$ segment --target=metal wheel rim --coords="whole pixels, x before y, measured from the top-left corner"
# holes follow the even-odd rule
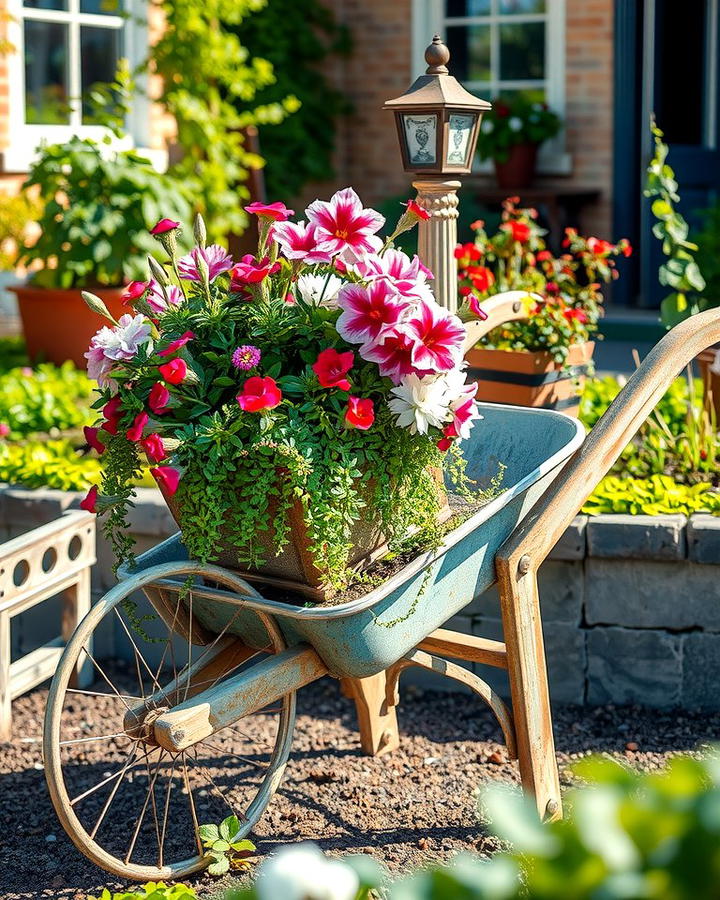
[[[258,596],[256,591],[241,578],[217,566],[204,566],[193,561],[160,564],[114,586],[88,613],[74,632],[63,653],[49,690],[43,729],[43,757],[46,779],[51,799],[60,823],[78,850],[102,868],[120,877],[144,881],[155,880],[176,880],[207,867],[209,861],[205,856],[197,855],[162,867],[125,863],[107,851],[92,839],[74,811],[66,787],[60,755],[60,739],[61,717],[68,686],[77,658],[91,635],[103,620],[122,600],[158,579],[181,575],[196,574],[208,577],[243,595]],[[260,787],[244,813],[239,838],[246,836],[261,816],[281,782],[290,752],[296,712],[296,691],[283,696],[274,749]],[[272,617],[255,610],[268,632],[276,653],[286,648],[286,641]]]

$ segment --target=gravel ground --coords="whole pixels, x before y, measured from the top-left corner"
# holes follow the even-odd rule
[[[443,860],[462,848],[489,854],[497,847],[476,819],[474,794],[479,784],[493,780],[518,782],[516,765],[508,762],[496,724],[487,710],[466,694],[434,692],[405,687],[399,709],[402,748],[385,758],[373,759],[361,755],[352,702],[342,697],[335,682],[326,679],[299,692],[299,712],[292,755],[283,784],[254,832],[261,856],[283,844],[307,839],[318,842],[326,851],[370,852],[396,872],[429,860]],[[38,689],[13,703],[15,740],[0,747],[0,897],[15,900],[40,897],[81,898],[99,894],[103,888],[128,889],[87,861],[72,845],[57,822],[44,783],[39,738],[47,690]],[[696,715],[607,707],[592,709],[561,707],[555,710],[555,731],[563,784],[569,784],[567,766],[587,752],[605,752],[644,770],[659,768],[668,756],[714,741],[720,732],[720,715]],[[80,696],[73,706],[73,716],[90,719],[98,714],[96,698]],[[202,898],[219,893],[227,882],[200,876],[193,879]],[[127,837],[128,825],[116,815],[110,826]],[[219,780],[225,772],[222,764],[213,771]]]

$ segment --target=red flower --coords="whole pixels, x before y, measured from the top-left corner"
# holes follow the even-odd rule
[[[486,291],[494,284],[495,280],[494,276],[491,270],[484,266],[478,266],[473,268],[469,271],[468,276],[472,282],[474,287],[481,293]]]
[[[311,367],[315,373],[321,386],[325,388],[337,387],[346,391],[350,389],[350,382],[345,376],[354,365],[354,355],[352,351],[338,353],[334,348],[329,348],[320,352],[315,363]]]
[[[0,438],[4,438],[10,433],[11,429],[8,424],[4,422],[0,422]]]
[[[101,427],[109,434],[114,435],[118,434],[119,424],[119,420],[122,414],[121,407],[121,398],[117,394],[103,407],[102,412],[106,420]]]
[[[537,261],[542,262],[552,259],[552,255],[550,251],[546,250],[542,250],[537,253]]]
[[[461,286],[459,289],[459,294],[464,297],[466,297],[472,294],[472,288],[468,286]]]
[[[169,466],[150,468],[150,473],[156,481],[162,493],[169,496],[175,495],[181,476],[180,472],[176,469]]]
[[[494,105],[494,111],[496,115],[500,118],[505,118],[510,115],[510,107],[502,102],[499,102]]]
[[[140,442],[142,447],[151,462],[159,462],[166,458],[167,456],[162,439],[158,433],[153,433]]]
[[[502,224],[499,228],[511,234],[512,240],[520,243],[524,243],[528,241],[530,237],[530,226],[526,223],[515,220],[511,220]]]
[[[149,416],[144,412],[140,412],[135,418],[131,427],[126,432],[127,439],[134,442],[141,440],[143,430],[149,420]]]
[[[632,245],[629,241],[625,239],[622,243],[622,253],[626,258],[631,256],[633,251]]]
[[[351,428],[356,428],[360,430],[367,430],[372,426],[375,416],[372,400],[351,396],[348,399],[347,408],[344,419],[346,427]]]
[[[569,321],[574,320],[581,324],[585,324],[588,320],[586,313],[582,309],[576,308],[571,308],[563,310],[563,316]]]
[[[97,513],[96,505],[98,490],[98,485],[93,485],[89,490],[85,498],[79,504],[81,509],[93,513]]]
[[[98,438],[98,428],[86,426],[83,429],[84,435],[87,442],[98,454],[102,454],[105,450],[105,446]]]
[[[161,218],[150,231],[150,234],[157,236],[158,235],[164,234],[180,227],[180,223],[168,218]]]
[[[488,318],[488,314],[481,308],[479,300],[476,295],[473,294],[469,299],[468,303],[470,309],[472,313],[476,316],[482,321],[486,320]]]
[[[406,208],[408,214],[415,217],[419,220],[428,221],[432,215],[415,201],[411,199],[407,203],[403,204]]]
[[[483,229],[485,224],[484,220],[479,219],[472,222],[469,226],[471,230],[479,230]]]
[[[453,440],[460,436],[454,422],[447,425],[443,428],[443,438],[437,441],[436,446],[440,451],[445,452],[449,449],[452,444]],[[474,404],[474,400],[469,399],[467,403]]]
[[[167,412],[168,404],[170,398],[170,394],[166,387],[161,382],[157,382],[151,389],[148,400],[148,404],[154,415],[161,415]]]
[[[279,221],[283,222],[290,218],[294,214],[293,210],[286,208],[285,204],[281,202],[274,202],[269,204],[265,204],[258,202],[255,202],[244,208],[249,213],[275,221]]]
[[[546,292],[550,294],[555,294],[559,293],[559,286],[554,282],[547,282],[546,287]]]
[[[252,254],[247,254],[229,272],[231,280],[230,289],[236,292],[242,292],[247,285],[260,283],[268,276],[278,271],[282,267],[279,262],[271,263],[268,256],[258,262]]]
[[[241,392],[236,398],[241,409],[248,412],[256,412],[277,407],[282,399],[282,394],[274,379],[270,377],[253,376],[246,381]]]
[[[604,256],[610,253],[613,249],[613,245],[607,241],[593,237],[589,237],[587,240],[587,245],[588,249],[593,255],[600,256]]]
[[[191,340],[192,340],[197,336],[191,331],[186,331],[182,336],[173,341],[163,350],[158,352],[158,355],[162,357],[169,356],[176,352],[184,346]]]
[[[133,301],[139,298],[147,291],[150,286],[150,282],[134,281],[129,283],[121,297],[122,304],[127,306]]]
[[[177,358],[158,366],[158,370],[164,380],[170,384],[175,385],[181,384],[186,377],[188,369],[187,365],[184,360]]]

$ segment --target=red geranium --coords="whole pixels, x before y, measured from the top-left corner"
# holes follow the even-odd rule
[[[344,420],[347,428],[356,428],[360,430],[367,430],[372,426],[375,417],[373,401],[368,398],[361,398],[352,396],[348,398],[348,402]]]
[[[236,398],[239,405],[245,412],[257,412],[277,407],[282,399],[282,394],[274,379],[270,377],[253,376],[246,381],[241,392]]]
[[[187,375],[188,368],[186,362],[179,358],[177,358],[159,366],[158,370],[165,381],[173,385],[177,385],[183,382]]]
[[[528,241],[530,237],[530,226],[526,223],[514,220],[509,221],[504,223],[499,227],[503,230],[511,234],[512,240],[520,243],[524,243]]]
[[[562,315],[569,321],[575,320],[580,324],[585,324],[588,320],[586,313],[581,309],[575,308],[564,309]]]
[[[468,276],[472,282],[475,289],[482,293],[490,289],[495,282],[495,278],[491,270],[483,265],[471,268],[468,272]]]
[[[148,400],[148,404],[154,415],[162,415],[167,411],[170,394],[166,387],[161,382],[157,382],[151,389]]]
[[[350,351],[339,353],[334,348],[329,348],[320,352],[315,363],[311,367],[315,373],[321,386],[325,388],[337,387],[343,390],[350,390],[350,382],[345,376],[354,365],[354,353]]]

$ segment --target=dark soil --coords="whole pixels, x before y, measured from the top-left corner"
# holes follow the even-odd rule
[[[336,682],[326,679],[299,692],[299,712],[292,754],[284,782],[253,834],[261,857],[283,844],[310,839],[329,852],[367,852],[397,872],[431,860],[443,860],[461,849],[491,854],[497,847],[496,840],[486,834],[476,815],[476,788],[489,781],[518,782],[516,763],[509,763],[497,727],[489,712],[466,694],[404,689],[398,711],[402,737],[400,750],[376,760],[361,754],[352,703],[341,696]],[[124,886],[86,860],[73,846],[56,820],[45,786],[39,739],[47,690],[39,689],[13,703],[15,739],[0,747],[0,897],[12,900],[43,897],[76,898],[99,895],[103,887],[117,890]],[[563,784],[569,784],[568,764],[591,751],[608,753],[642,770],[657,769],[674,753],[695,749],[718,738],[720,716],[609,707],[593,709],[566,707],[555,711],[555,727]],[[204,875],[192,879],[202,898],[218,894],[234,879],[214,880]],[[72,714],[89,720],[98,715],[97,698],[79,697]],[[129,825],[119,810],[110,824],[126,840]],[[213,774],[220,782],[229,769],[219,756]],[[265,727],[260,718],[258,736]]]

